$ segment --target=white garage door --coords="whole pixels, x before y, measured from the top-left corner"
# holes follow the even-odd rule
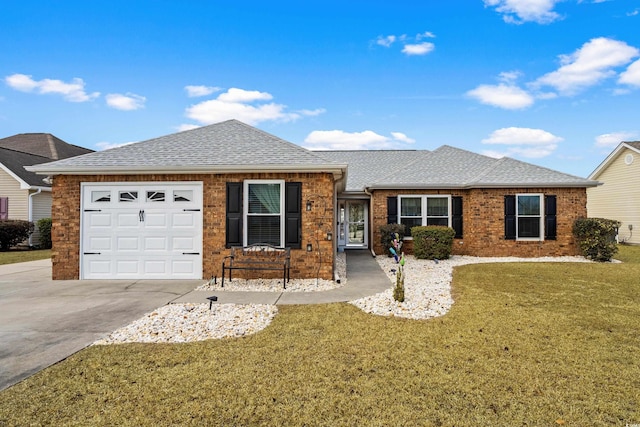
[[[202,183],[110,183],[87,183],[82,185],[81,262],[81,279],[200,279],[202,275]]]

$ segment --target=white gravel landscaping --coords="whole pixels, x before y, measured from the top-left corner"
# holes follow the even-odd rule
[[[249,305],[225,304],[213,305],[212,309],[206,304],[171,304],[159,308],[127,326],[94,343],[98,345],[135,342],[174,343],[245,336],[259,331],[267,327],[278,312],[276,305]],[[426,319],[444,315],[453,303],[450,286],[454,267],[467,264],[501,262],[592,262],[582,257],[554,257],[532,258],[500,257],[491,258],[463,256],[454,256],[447,260],[419,260],[412,256],[406,257],[405,274],[405,302],[399,303],[392,298],[395,275],[391,269],[398,269],[394,259],[379,255],[376,260],[390,280],[389,290],[374,295],[349,302],[367,313],[385,316],[394,316],[412,319]],[[314,280],[292,280],[287,286],[287,292],[326,290],[345,285],[346,279],[346,257],[341,253],[338,264],[340,284],[323,280],[320,286]],[[200,286],[197,290],[283,291],[281,280],[270,280],[248,281],[242,279],[241,283],[226,285],[222,289],[217,285],[207,284]]]

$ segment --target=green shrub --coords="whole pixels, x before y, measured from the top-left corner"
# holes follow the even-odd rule
[[[609,262],[618,250],[617,243],[615,239],[618,229],[621,224],[619,221],[601,218],[581,218],[574,221],[573,233],[577,240],[581,251],[585,257],[594,261],[603,262]]]
[[[413,237],[413,248],[414,256],[419,259],[448,259],[451,255],[453,244],[453,240],[455,236],[455,232],[451,227],[437,226],[419,226],[411,228],[411,234]]]
[[[33,223],[25,220],[0,220],[0,251],[7,251],[12,247],[26,240],[33,231]]]
[[[52,247],[51,233],[52,223],[52,218],[43,218],[35,222],[39,233],[40,247],[42,249],[51,249]]]
[[[399,235],[399,241],[401,244],[405,235],[405,224],[387,224],[380,227],[379,229],[381,233],[381,242],[383,246],[386,255],[391,255],[389,248],[391,248],[393,244],[394,237],[396,233]]]

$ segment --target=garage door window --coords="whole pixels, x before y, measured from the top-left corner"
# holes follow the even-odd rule
[[[109,191],[92,191],[91,194],[91,201],[95,203],[96,202],[102,203],[111,201],[111,192]]]
[[[147,201],[152,202],[164,202],[165,200],[165,192],[163,191],[147,191]]]
[[[119,194],[119,201],[122,202],[133,202],[137,201],[138,197],[138,192],[136,191],[120,191]]]
[[[173,194],[174,203],[175,202],[189,202],[193,200],[193,191],[189,190],[175,190]]]

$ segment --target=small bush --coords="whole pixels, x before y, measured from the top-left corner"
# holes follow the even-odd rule
[[[21,220],[0,220],[0,251],[7,251],[12,247],[26,240],[33,231],[34,227],[32,222]]]
[[[380,227],[379,229],[381,233],[381,242],[383,246],[385,253],[390,256],[392,255],[389,249],[392,245],[393,240],[396,233],[399,235],[399,240],[401,243],[405,235],[405,224],[387,224]]]
[[[419,259],[448,259],[451,255],[453,244],[453,240],[455,236],[455,232],[451,227],[437,226],[419,226],[411,228],[411,234],[413,237],[413,248],[414,256]]]
[[[51,233],[52,223],[52,218],[43,218],[35,222],[39,233],[40,247],[42,249],[51,249],[52,247]]]
[[[573,233],[577,240],[581,251],[585,257],[594,261],[603,262],[609,262],[618,250],[617,244],[615,239],[618,229],[621,224],[619,221],[601,218],[580,218],[575,221],[573,228]]]

